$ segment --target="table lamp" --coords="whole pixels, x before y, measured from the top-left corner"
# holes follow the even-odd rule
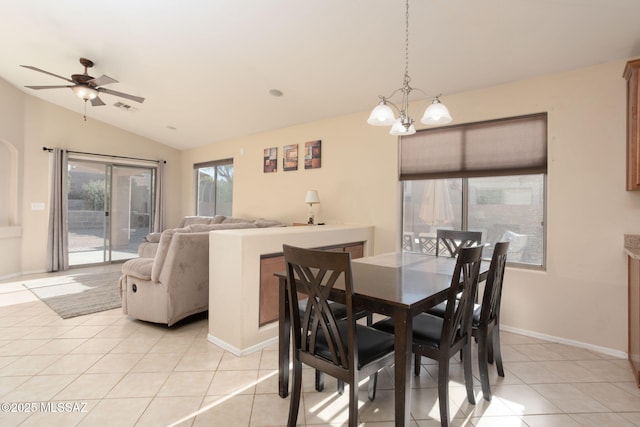
[[[305,203],[309,204],[308,221],[307,223],[310,225],[314,224],[314,217],[313,204],[317,204],[320,203],[318,194],[317,190],[308,190],[306,194],[305,201]]]

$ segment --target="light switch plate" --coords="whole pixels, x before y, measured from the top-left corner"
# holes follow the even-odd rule
[[[45,206],[46,205],[42,202],[33,202],[32,201],[31,206],[32,211],[44,210]]]

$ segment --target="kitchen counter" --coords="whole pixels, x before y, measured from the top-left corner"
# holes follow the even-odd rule
[[[640,260],[640,235],[626,234],[624,236],[624,249],[626,254],[630,257],[634,259]]]

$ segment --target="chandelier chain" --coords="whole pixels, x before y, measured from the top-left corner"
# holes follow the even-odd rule
[[[407,85],[410,80],[408,71],[409,65],[409,0],[406,0],[405,27],[405,74],[404,78]]]

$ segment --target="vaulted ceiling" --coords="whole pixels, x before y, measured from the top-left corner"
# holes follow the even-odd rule
[[[147,98],[142,104],[104,93],[100,97],[107,104],[96,108],[87,103],[87,120],[99,120],[182,150],[263,131],[371,109],[381,95],[388,95],[402,84],[405,63],[404,6],[403,0],[149,0],[93,2],[74,0],[9,0],[0,4],[0,77],[28,94],[82,114],[86,105],[68,89],[32,90],[24,85],[66,85],[64,80],[19,66],[29,65],[66,77],[84,71],[78,59],[85,56],[96,63],[89,73],[96,78],[104,74],[118,80],[107,88]],[[409,66],[412,84],[431,96],[442,93],[444,103],[450,94],[640,55],[640,0],[411,0]],[[275,88],[284,94],[277,98],[268,92]],[[118,101],[132,108],[115,108]],[[427,97],[416,92],[416,99]]]

